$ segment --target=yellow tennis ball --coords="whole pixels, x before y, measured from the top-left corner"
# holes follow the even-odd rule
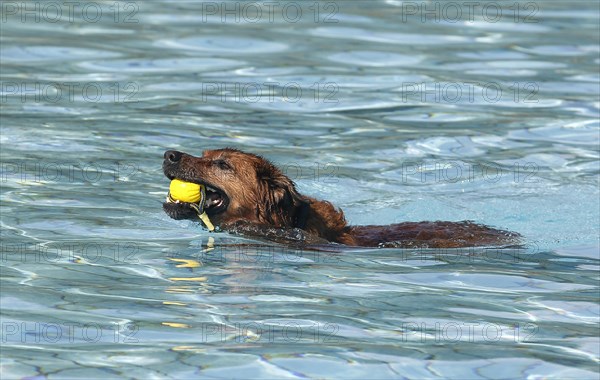
[[[189,182],[182,181],[177,179],[171,181],[169,190],[172,197],[176,200],[191,203],[198,203],[201,199],[202,196],[201,185]]]

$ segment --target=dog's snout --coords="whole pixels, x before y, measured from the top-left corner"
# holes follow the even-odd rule
[[[184,153],[177,151],[173,150],[169,150],[164,153],[164,159],[172,163],[176,163],[180,161],[183,154]]]

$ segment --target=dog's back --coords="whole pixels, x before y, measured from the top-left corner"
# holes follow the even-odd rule
[[[359,246],[395,247],[406,248],[419,247],[434,248],[452,248],[478,246],[497,246],[518,243],[518,234],[496,229],[468,221],[458,222],[435,221],[437,222],[408,222],[384,226],[352,226],[350,232]]]

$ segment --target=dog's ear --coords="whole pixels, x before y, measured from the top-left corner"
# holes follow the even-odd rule
[[[308,210],[308,200],[297,192],[293,181],[272,164],[265,160],[258,165],[257,170],[257,177],[263,188],[259,190],[263,196],[263,204],[259,206],[259,219],[275,226],[291,228],[295,227],[304,228],[306,221]]]

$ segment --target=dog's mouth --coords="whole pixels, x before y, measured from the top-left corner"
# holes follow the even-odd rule
[[[206,193],[205,210],[209,210],[212,209],[216,211],[224,211],[226,207],[226,202],[227,198],[224,192],[220,190],[207,185],[205,185]]]
[[[224,191],[217,187],[204,181],[194,180],[167,175],[170,180],[177,179],[188,182],[196,183],[205,187],[205,198],[203,210],[210,216],[225,212],[229,204],[229,199]],[[172,198],[169,193],[166,198],[165,207],[165,212],[167,207],[172,206],[176,209],[187,208],[198,211],[198,204],[185,202]],[[177,219],[180,219],[176,215],[168,214]]]

